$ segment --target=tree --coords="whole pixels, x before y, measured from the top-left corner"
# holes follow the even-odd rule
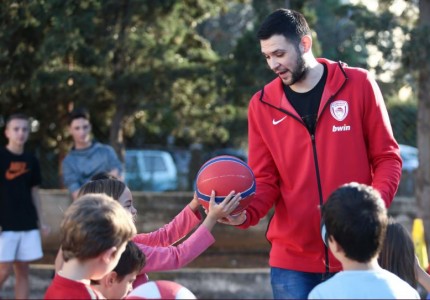
[[[418,206],[418,216],[424,219],[427,246],[429,250],[430,234],[430,174],[430,138],[429,134],[430,130],[430,62],[429,57],[430,41],[429,37],[430,33],[430,2],[426,0],[419,0],[419,19],[417,27],[411,33],[411,38],[410,43],[406,44],[404,49],[405,51],[404,63],[413,70],[416,70],[418,79],[418,107],[417,132],[418,141],[417,141],[419,152],[419,165],[417,175],[416,194]]]
[[[98,0],[64,1],[56,0],[19,2],[8,0],[1,2],[0,44],[4,50],[0,54],[0,70],[2,75],[0,100],[2,117],[17,110],[29,113],[35,120],[34,145],[42,155],[47,152],[51,161],[53,152],[60,160],[70,145],[66,128],[66,116],[73,106],[87,106],[91,112],[95,137],[102,141],[111,143],[121,155],[124,148],[124,135],[128,135],[127,142],[150,140],[141,133],[147,133],[157,144],[165,144],[167,136],[175,136],[180,142],[187,143],[194,140],[211,143],[219,143],[230,139],[224,124],[234,118],[235,108],[224,101],[223,90],[218,88],[216,71],[219,58],[210,45],[198,32],[197,27],[206,19],[219,13],[225,6],[221,0],[175,0],[141,1],[136,0],[106,1]]]
[[[164,137],[172,133],[178,124],[184,123],[189,116],[178,118],[171,106],[176,97],[180,97],[183,90],[174,90],[175,83],[178,79],[188,92],[188,101],[192,103],[196,97],[193,86],[198,80],[210,84],[210,74],[217,57],[208,45],[195,31],[196,26],[205,18],[219,9],[220,1],[179,1],[169,0],[153,2],[145,2],[133,0],[109,1],[88,0],[77,2],[53,2],[51,9],[53,22],[50,29],[51,37],[46,47],[57,51],[50,60],[59,62],[52,71],[52,67],[41,70],[42,75],[57,73],[67,69],[70,89],[77,92],[73,98],[67,97],[69,102],[79,105],[91,105],[96,111],[96,120],[110,129],[110,142],[120,154],[123,149],[123,129],[125,125],[132,127],[137,116],[149,116],[143,121],[151,121],[151,126],[163,132]],[[85,83],[78,79],[85,77],[85,82],[93,82],[91,97],[93,103],[88,103],[88,91],[84,92]],[[52,81],[53,88],[58,87],[58,82]],[[208,121],[214,121],[211,112]],[[130,133],[133,128],[126,128]],[[62,50],[57,50],[60,44]],[[212,90],[212,95],[218,91]]]

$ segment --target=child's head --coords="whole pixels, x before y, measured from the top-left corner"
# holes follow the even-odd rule
[[[90,259],[100,258],[103,263],[98,270],[94,270],[94,276],[90,279],[99,279],[114,268],[126,246],[126,242],[132,238],[136,233],[136,228],[126,212],[119,203],[106,195],[100,194],[88,194],[81,197],[70,205],[66,212],[63,220],[61,224],[61,243],[64,262],[75,259],[82,263]]]
[[[5,135],[9,142],[15,145],[23,146],[27,140],[29,135],[29,120],[27,116],[23,114],[17,113],[18,114],[13,114],[8,117],[6,121],[5,131]]]
[[[133,282],[138,274],[145,264],[145,256],[143,253],[133,242],[129,241],[124,252],[122,254],[117,266],[109,273],[102,278],[96,285],[96,286],[107,299],[122,299],[131,291]]]
[[[78,196],[81,196],[90,193],[98,193],[105,194],[111,197],[116,200],[125,208],[127,212],[131,214],[134,221],[136,217],[137,211],[133,205],[133,200],[131,192],[124,182],[121,181],[112,176],[103,173],[95,176],[92,180],[83,185],[80,189]]]
[[[74,120],[80,119],[84,119],[88,121],[89,123],[90,119],[90,116],[88,110],[82,107],[79,107],[74,109],[69,113],[68,118],[68,124],[71,125]]]
[[[327,201],[322,207],[322,215],[326,228],[329,240],[329,245],[332,245],[333,239],[343,250],[345,257],[358,262],[363,263],[367,262],[376,257],[382,246],[387,224],[387,215],[385,205],[379,193],[371,187],[363,184],[351,183],[342,186],[333,192],[329,197]]]
[[[69,132],[73,139],[76,144],[84,144],[89,142],[91,137],[90,138],[91,129],[90,118],[89,114],[87,110],[83,108],[77,108],[70,113],[68,121],[69,127]]]
[[[417,280],[415,272],[415,250],[413,241],[408,231],[401,224],[396,222],[394,219],[390,218],[388,222],[384,243],[378,258],[379,265],[383,268],[395,274],[407,282],[413,287],[417,287]]]

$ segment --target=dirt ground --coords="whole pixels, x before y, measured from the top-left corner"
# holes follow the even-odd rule
[[[271,297],[268,279],[268,254],[264,253],[254,254],[249,254],[227,253],[220,255],[209,252],[199,257],[185,268],[183,273],[168,272],[149,274],[151,280],[163,279],[168,280],[173,280],[186,286],[201,298],[208,299],[219,299],[223,298],[230,299],[252,299],[259,298],[263,299]],[[46,290],[50,283],[54,274],[54,268],[53,264],[55,256],[53,253],[45,254],[44,258],[31,265],[30,274],[30,299],[42,299]],[[4,299],[14,299],[14,285],[15,279],[12,274],[5,283],[1,292],[0,297]],[[254,287],[257,283],[262,285],[254,293],[245,286],[250,284],[249,280],[255,280]],[[244,294],[237,294],[237,290],[245,290],[249,290]],[[225,275],[221,274],[225,269]],[[210,281],[210,286],[206,284]],[[249,277],[252,279],[244,279]]]

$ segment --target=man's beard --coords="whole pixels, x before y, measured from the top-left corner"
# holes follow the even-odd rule
[[[309,68],[306,64],[302,56],[299,48],[297,46],[296,50],[297,56],[296,65],[295,69],[291,71],[291,79],[289,83],[287,84],[290,86],[302,80],[306,77],[306,75],[308,72]]]

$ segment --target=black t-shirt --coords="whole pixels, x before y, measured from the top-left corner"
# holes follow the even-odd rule
[[[294,91],[288,86],[284,85],[284,91],[288,100],[300,116],[311,134],[315,133],[315,129],[317,116],[320,103],[327,77],[327,67],[323,63],[324,69],[323,75],[315,87],[309,91],[304,93],[299,93]]]
[[[41,176],[39,164],[37,159],[34,155],[27,153],[17,155],[11,152],[6,147],[0,150],[0,225],[4,231],[23,231],[37,229],[37,215],[35,207],[33,203],[31,189],[35,186],[40,185],[41,181]]]

